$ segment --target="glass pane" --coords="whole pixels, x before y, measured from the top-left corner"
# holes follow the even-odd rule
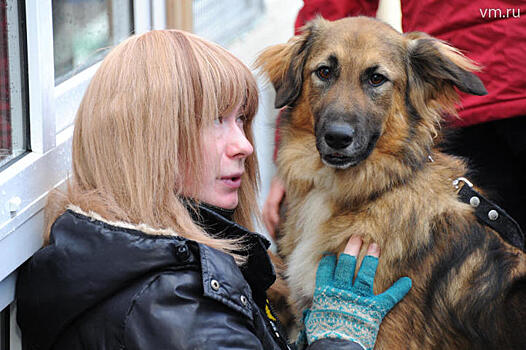
[[[133,33],[133,21],[132,0],[52,0],[52,6],[54,49],[55,84],[58,84],[102,59],[111,48]]]
[[[26,134],[26,114],[24,110],[23,100],[24,94],[22,75],[22,63],[21,58],[23,57],[19,24],[19,13],[23,13],[23,5],[19,5],[16,0],[6,1],[0,2],[0,168],[12,160],[26,151],[28,138]]]

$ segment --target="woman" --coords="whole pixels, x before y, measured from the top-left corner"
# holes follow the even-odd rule
[[[18,319],[25,349],[284,349],[289,347],[269,309],[265,292],[276,278],[266,251],[270,242],[252,231],[257,189],[257,163],[252,144],[252,121],[257,108],[257,86],[249,70],[224,49],[188,33],[177,31],[153,31],[129,39],[118,46],[106,57],[90,83],[77,114],[73,139],[73,175],[66,195],[56,193],[49,199],[48,210],[50,221],[45,247],[35,254],[20,274],[17,287]],[[345,254],[337,268],[335,256],[328,256],[320,266],[319,297],[335,304],[330,317],[349,323],[349,315],[338,314],[338,306],[353,305],[348,301],[356,296],[351,287],[337,280],[351,281],[354,272],[353,257]],[[359,324],[373,340],[383,315],[406,293],[410,286],[406,280],[379,296],[372,295],[375,260],[371,257],[368,269],[363,267],[365,286],[358,299],[376,302],[381,308],[364,303],[362,312],[374,312],[371,321]],[[342,329],[328,334],[320,326],[327,313],[314,307],[306,313],[304,333],[311,349],[321,346],[339,348],[343,345],[355,347],[362,340]],[[349,243],[347,251],[356,255],[361,243],[357,240]],[[369,253],[378,257],[378,251],[372,246]]]

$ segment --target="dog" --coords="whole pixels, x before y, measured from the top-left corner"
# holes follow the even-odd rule
[[[476,95],[487,94],[484,85],[474,73],[479,67],[456,49],[439,40],[420,32],[401,34],[385,23],[372,18],[356,17],[330,22],[319,17],[307,24],[301,34],[282,44],[266,48],[255,62],[276,89],[275,108],[282,108],[279,126],[278,172],[287,189],[278,245],[279,255],[284,256],[291,303],[299,321],[302,311],[310,306],[314,290],[317,265],[325,252],[341,253],[350,235],[360,235],[365,243],[358,259],[363,259],[367,243],[375,241],[382,250],[373,288],[376,294],[384,291],[402,276],[409,276],[413,283],[412,291],[383,319],[375,349],[526,349],[526,256],[519,242],[516,247],[476,216],[477,208],[461,200],[458,189],[471,190],[463,178],[468,170],[463,160],[440,152],[441,126],[445,115],[454,115],[459,91]],[[497,208],[503,219],[506,213]]]

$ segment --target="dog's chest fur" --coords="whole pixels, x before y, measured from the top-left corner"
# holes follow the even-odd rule
[[[288,263],[287,278],[291,291],[291,298],[297,303],[297,307],[300,312],[310,305],[314,291],[314,284],[317,265],[324,251],[332,251],[336,248],[330,245],[330,241],[324,239],[325,236],[321,230],[322,226],[329,220],[332,214],[329,201],[327,194],[322,191],[314,189],[303,198],[297,201],[290,202],[287,212],[287,217],[292,218],[285,223],[287,226],[286,231],[297,233],[290,235],[286,235],[280,243],[281,251],[287,258]]]
[[[357,211],[343,207],[336,202],[337,194],[325,188],[314,185],[309,192],[295,196],[295,191],[290,191],[287,196],[287,206],[286,219],[282,228],[285,234],[279,244],[281,254],[287,258],[287,278],[291,291],[291,298],[295,304],[299,313],[310,305],[314,291],[315,271],[324,252],[341,252],[350,236],[357,235],[362,236],[365,243],[359,258],[361,260],[369,242],[376,241],[384,251],[380,260],[381,268],[376,279],[375,287],[382,292],[400,271],[400,266],[394,268],[392,262],[403,260],[403,256],[429,240],[429,223],[426,219],[429,211],[447,209],[437,207],[440,202],[428,197],[434,196],[431,193],[410,202],[402,203],[398,192],[389,193]],[[406,239],[408,230],[419,234],[412,235],[411,242]]]

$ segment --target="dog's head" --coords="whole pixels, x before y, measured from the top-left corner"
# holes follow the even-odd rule
[[[331,22],[318,18],[305,26],[302,34],[293,38],[286,44],[273,46],[262,53],[257,63],[268,75],[276,91],[275,108],[287,106],[294,108],[301,105],[309,115],[316,140],[316,147],[324,164],[330,167],[342,169],[357,165],[369,157],[375,148],[378,152],[405,157],[408,163],[427,157],[443,113],[454,114],[457,95],[455,88],[476,95],[487,94],[483,84],[471,71],[476,69],[475,65],[455,49],[425,34],[416,32],[403,35],[378,20],[364,17],[357,17]],[[406,144],[416,138],[421,143],[408,152]],[[386,134],[390,134],[387,141],[381,142]]]

